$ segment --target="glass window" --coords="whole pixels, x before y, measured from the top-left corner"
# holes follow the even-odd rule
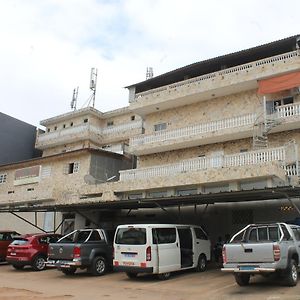
[[[156,229],[152,229],[153,241],[154,244],[160,244],[175,243],[176,239],[176,229],[174,228],[154,228]]]
[[[300,232],[298,228],[292,228],[293,232],[295,236],[295,239],[298,241],[300,241]]]
[[[205,233],[201,228],[197,227],[195,227],[194,230],[195,230],[195,234],[197,239],[207,240],[208,239],[206,234]]]
[[[283,235],[284,234],[283,240],[289,240],[291,237],[287,229],[283,224],[281,227],[283,231]]]
[[[98,231],[94,230],[89,238],[88,242],[89,240],[89,242],[100,241],[101,239],[99,235]]]
[[[258,237],[259,241],[268,241],[268,228],[266,227],[261,227],[259,228],[258,229]]]
[[[138,245],[140,245],[146,244],[146,229],[144,228],[138,228],[131,227],[127,228],[122,228],[118,229],[118,230],[116,238],[116,244]]]
[[[155,124],[154,127],[154,131],[158,131],[165,130],[167,128],[167,124],[165,123],[158,123],[160,124]]]
[[[26,239],[17,238],[19,239],[15,239],[11,244],[12,245],[24,245],[29,243],[30,242]]]
[[[87,231],[79,231],[76,238],[76,242],[78,243],[82,243],[86,241],[89,236],[91,232],[89,230]]]
[[[0,184],[5,183],[7,180],[7,174],[0,174]]]
[[[107,127],[113,126],[114,125],[114,121],[108,121],[107,123]]]
[[[257,229],[255,228],[251,230],[249,234],[249,241],[251,241],[256,242],[257,240]]]
[[[279,228],[277,227],[269,227],[269,240],[272,241],[278,241],[279,239]]]

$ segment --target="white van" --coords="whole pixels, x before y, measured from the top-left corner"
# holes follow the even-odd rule
[[[126,272],[127,276],[131,278],[136,277],[138,273],[143,273],[158,274],[159,279],[168,279],[171,272],[187,269],[194,268],[198,271],[205,271],[207,263],[211,258],[211,244],[206,234],[201,227],[192,225],[160,224],[136,224],[134,225],[121,225],[117,227],[114,240],[114,261],[113,259],[114,270]]]

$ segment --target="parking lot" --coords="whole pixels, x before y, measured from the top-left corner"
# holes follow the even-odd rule
[[[72,276],[68,277],[53,269],[40,272],[33,272],[30,268],[19,271],[15,270],[10,266],[4,263],[0,265],[0,300],[13,299],[27,300],[32,299],[116,299],[141,299],[145,300],[162,299],[166,300],[221,299],[300,299],[300,283],[295,287],[291,288],[283,286],[278,280],[274,280],[263,278],[259,276],[252,278],[249,286],[243,288],[236,285],[231,274],[225,274],[218,270],[211,267],[205,273],[196,273],[192,271],[178,273],[174,275],[167,281],[159,281],[153,276],[142,276],[132,280],[128,279],[124,273],[111,273],[101,277],[92,277],[84,272],[79,272]]]

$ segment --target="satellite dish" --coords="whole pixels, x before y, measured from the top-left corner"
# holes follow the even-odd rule
[[[97,182],[97,181],[92,175],[88,174],[87,173],[84,177],[84,182],[91,185],[92,184],[96,184]]]

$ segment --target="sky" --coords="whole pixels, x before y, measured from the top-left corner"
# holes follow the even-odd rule
[[[98,75],[95,108],[103,112],[123,107],[128,105],[128,90],[123,87],[145,80],[147,67],[152,67],[155,76],[195,62],[245,49],[294,35],[300,34],[300,0],[180,0],[17,0],[0,0],[0,112],[4,113],[39,127],[39,121],[71,111],[70,105],[74,88],[79,87],[77,109],[85,107],[91,94],[89,86],[91,68],[98,68]]]

